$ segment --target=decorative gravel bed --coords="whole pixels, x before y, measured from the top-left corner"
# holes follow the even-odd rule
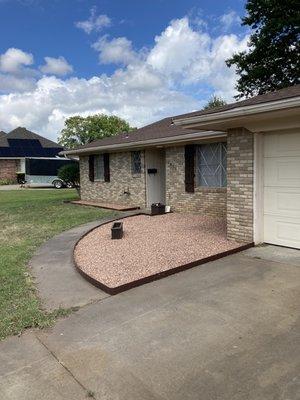
[[[139,215],[123,219],[124,237],[118,240],[111,240],[111,223],[99,227],[90,232],[79,241],[75,249],[74,256],[77,267],[93,279],[110,288],[115,288],[153,275],[221,253],[239,248],[242,244],[226,240],[226,224],[224,220],[192,214],[171,213],[158,216]]]

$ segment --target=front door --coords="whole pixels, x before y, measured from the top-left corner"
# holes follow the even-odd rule
[[[153,150],[146,150],[145,156],[146,164],[146,174],[147,196],[147,206],[150,207],[154,203],[165,203],[165,151],[162,149],[157,149]]]

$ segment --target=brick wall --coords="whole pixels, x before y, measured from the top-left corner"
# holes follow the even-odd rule
[[[253,171],[254,149],[254,141],[253,134],[248,131],[244,128],[236,128],[228,131],[227,142],[227,238],[245,242],[253,242]]]
[[[185,174],[184,151],[184,146],[179,146],[177,147],[171,147],[166,149],[166,203],[172,206],[175,211],[186,211],[203,213],[206,215],[221,217],[226,217],[226,188],[195,187],[195,193],[187,193],[185,190]]]
[[[136,205],[142,207],[146,207],[146,187],[144,159],[144,152],[142,152],[142,173],[136,177],[131,174],[131,152],[110,153],[110,182],[89,182],[89,172],[88,157],[80,157],[81,193],[82,200],[96,200],[121,204]],[[195,193],[188,193],[185,191],[184,150],[184,146],[172,147],[166,149],[166,203],[172,206],[173,211],[194,212],[204,213],[211,216],[226,217],[226,188],[217,188],[195,187]],[[123,194],[128,190],[130,195]]]
[[[9,179],[16,180],[16,175],[17,169],[16,160],[0,160],[0,179]]]
[[[89,166],[88,157],[80,157],[81,194],[81,200],[97,200],[109,203],[114,203],[145,207],[146,203],[146,189],[144,167],[144,154],[142,151],[142,173],[138,175],[132,175],[131,170],[131,153],[129,152],[110,153],[110,182],[99,181],[91,182],[89,179]],[[124,194],[124,191],[129,191],[131,194]]]

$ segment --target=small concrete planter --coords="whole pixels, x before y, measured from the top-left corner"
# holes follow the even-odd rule
[[[111,238],[114,239],[122,239],[123,235],[123,222],[114,222],[113,225],[111,229]]]

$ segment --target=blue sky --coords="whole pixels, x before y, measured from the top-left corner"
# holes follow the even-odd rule
[[[115,0],[92,1],[75,0],[0,0],[0,129],[9,130],[20,124],[55,140],[67,116],[78,114],[86,115],[97,112],[103,112],[120,115],[134,125],[140,126],[166,116],[201,108],[212,94],[217,94],[230,101],[234,94],[235,74],[225,66],[224,60],[234,52],[246,48],[248,31],[240,25],[239,16],[244,15],[244,2],[237,0],[212,1],[178,0],[127,1]]]

